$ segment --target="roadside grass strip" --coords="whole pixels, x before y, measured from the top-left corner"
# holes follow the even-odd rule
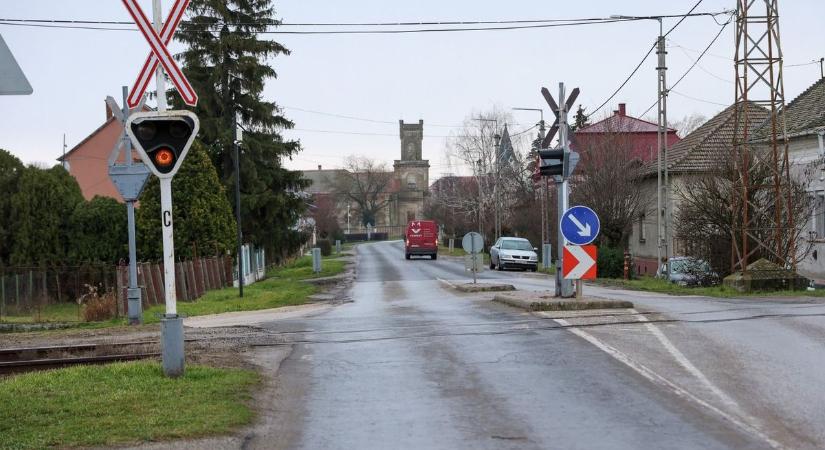
[[[289,265],[269,270],[266,279],[244,287],[244,298],[239,297],[237,288],[226,288],[207,292],[203,297],[192,302],[177,302],[178,313],[188,317],[229,312],[267,309],[305,304],[309,296],[318,292],[318,287],[300,281],[306,279],[336,275],[343,272],[346,263],[336,258],[325,259],[322,264],[322,273],[313,274],[311,257],[302,257]],[[164,305],[156,305],[144,311],[144,323],[158,323],[165,309]]]
[[[19,375],[0,380],[0,448],[29,449],[56,447],[101,446],[228,433],[252,421],[254,414],[251,404],[251,389],[261,380],[255,372],[239,369],[221,369],[202,366],[188,366],[184,377],[173,379],[164,377],[160,364],[153,362],[128,362],[97,366],[81,366]]]
[[[800,296],[815,297],[825,297],[825,288],[812,291],[805,290],[789,291],[756,291],[748,293],[743,293],[727,286],[722,285],[703,287],[692,287],[682,286],[660,279],[646,276],[631,280],[600,278],[595,283],[607,287],[617,287],[635,290],[675,295],[691,295],[721,298],[754,297],[796,297]]]
[[[320,291],[318,287],[301,281],[309,279],[334,276],[344,272],[347,262],[340,253],[323,258],[321,273],[315,274],[312,270],[312,258],[308,256],[301,257],[282,267],[277,267],[269,270],[265,279],[244,287],[244,298],[239,298],[237,286],[208,291],[199,299],[192,301],[177,301],[178,313],[186,317],[241,311],[248,311],[306,304],[308,297]],[[72,328],[101,328],[126,325],[122,317],[100,322],[82,322],[78,312],[80,307],[74,303],[66,303],[45,306],[41,311],[18,316],[0,316],[0,324],[57,323],[71,324]],[[143,319],[146,324],[158,323],[165,310],[165,306],[161,304],[144,309]]]

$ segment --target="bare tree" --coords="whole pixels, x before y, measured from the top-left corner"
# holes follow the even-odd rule
[[[617,248],[624,248],[627,244],[634,222],[651,207],[648,197],[639,187],[642,164],[634,155],[631,134],[608,130],[598,141],[589,142],[586,148],[578,148],[581,158],[571,181],[571,203],[587,205],[600,217],[601,231],[599,239],[602,245]]]
[[[495,137],[503,132],[504,125],[513,123],[510,115],[497,107],[492,110],[472,113],[465,119],[464,126],[454,133],[447,139],[446,158],[449,165],[457,168],[456,172],[467,173],[475,182],[474,189],[468,190],[466,180],[461,183],[460,189],[453,189],[438,196],[438,200],[445,209],[462,216],[474,219],[474,229],[486,235],[485,231],[494,228],[494,213],[498,204],[499,216],[503,230],[512,230],[514,197],[524,193],[522,187],[529,185],[526,165],[529,160],[521,149],[525,148],[530,138],[529,133],[510,134],[513,152],[502,158]]]
[[[384,162],[379,162],[360,156],[349,156],[344,163],[344,170],[337,173],[332,183],[335,192],[341,202],[355,204],[356,213],[361,216],[361,223],[364,227],[369,224],[376,225],[376,218],[379,212],[389,205],[392,197],[388,194],[391,184],[393,175]]]
[[[736,165],[736,152],[726,151],[716,155],[716,169],[693,177],[680,189],[675,192],[680,200],[680,207],[674,222],[674,235],[683,246],[688,254],[708,261],[714,269],[723,276],[732,272],[734,267],[733,248],[735,243],[741,242],[743,211],[740,204],[741,189],[739,175]],[[795,225],[779,237],[781,248],[796,248],[796,255],[790,255],[790,261],[799,262],[807,256],[811,245],[802,245],[805,227],[811,215],[814,204],[806,190],[813,176],[822,166],[822,160],[817,160],[803,167],[798,177],[791,180],[790,191],[794,209],[793,217],[786,217],[787,222]],[[777,248],[774,230],[773,209],[774,202],[772,189],[754,190],[749,200],[751,210],[761,212],[751,216],[751,220],[756,220],[751,248],[757,249],[757,241],[767,244],[751,260],[765,257],[772,260],[776,259],[768,249]],[[773,175],[767,164],[757,164],[756,158],[767,158],[763,151],[755,151],[752,155],[750,176],[752,185],[770,186]]]
[[[670,127],[675,128],[679,137],[683,138],[698,128],[707,121],[707,117],[699,113],[693,113],[686,116],[681,119],[670,124]]]

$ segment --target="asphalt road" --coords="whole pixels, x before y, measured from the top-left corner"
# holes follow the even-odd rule
[[[647,373],[617,355],[628,355],[611,346],[601,347],[595,333],[604,333],[614,325],[580,328],[591,334],[577,334],[550,317],[539,317],[489,301],[489,296],[456,294],[438,280],[467,278],[458,260],[405,260],[400,242],[358,245],[357,280],[352,289],[352,302],[314,317],[267,323],[265,327],[296,342],[277,372],[277,403],[269,406],[279,429],[264,442],[250,441],[249,447],[325,449],[389,449],[528,448],[590,449],[767,448],[780,446],[750,416],[730,413],[737,405],[702,400],[715,393],[683,376],[670,385],[666,375],[681,367],[675,362],[647,361]],[[548,280],[520,274],[485,272],[480,278],[510,278],[537,289],[548,288]],[[649,342],[637,346],[644,353],[663,354]],[[593,318],[572,317],[561,323],[591,323]],[[649,332],[650,324],[634,328]]]

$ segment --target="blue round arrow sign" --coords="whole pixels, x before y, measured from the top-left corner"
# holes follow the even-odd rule
[[[598,217],[593,210],[585,206],[573,206],[564,213],[560,221],[560,229],[563,236],[569,243],[576,245],[585,245],[591,243],[597,236],[600,230],[600,222]]]

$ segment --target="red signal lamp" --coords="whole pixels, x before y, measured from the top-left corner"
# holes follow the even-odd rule
[[[170,149],[166,148],[161,148],[154,153],[153,158],[158,167],[162,167],[164,168],[172,166],[174,164],[175,158],[174,153]]]

